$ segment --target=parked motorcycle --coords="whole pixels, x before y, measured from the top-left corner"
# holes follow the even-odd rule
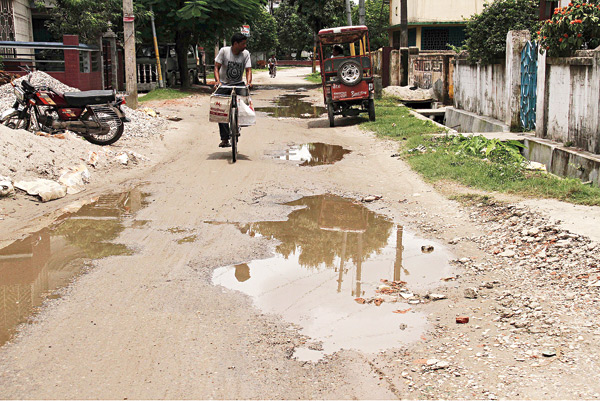
[[[31,71],[27,69],[28,75],[27,79],[22,80],[20,87],[12,81],[16,101],[13,107],[3,112],[0,116],[0,123],[14,129],[37,130],[52,133],[64,130],[68,130],[82,136],[92,143],[99,145],[109,145],[115,142],[122,136],[124,129],[124,123],[129,121],[120,107],[126,103],[125,98],[117,97],[115,92],[110,90],[99,90],[76,92],[60,93],[47,86],[35,86],[31,84]]]

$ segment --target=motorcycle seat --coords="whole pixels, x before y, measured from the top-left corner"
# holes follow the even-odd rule
[[[79,107],[83,107],[87,105],[101,104],[108,103],[115,101],[116,97],[114,91],[110,90],[91,90],[93,91],[72,92],[64,93],[64,97],[67,102],[70,106]]]

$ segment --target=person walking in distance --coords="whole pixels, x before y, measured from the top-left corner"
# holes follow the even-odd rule
[[[252,88],[252,68],[250,54],[246,49],[247,41],[247,37],[240,33],[235,33],[231,40],[231,46],[221,48],[215,60],[215,67],[214,71],[217,88],[216,94],[223,95],[231,95],[231,89],[227,88],[219,88],[220,85],[233,86],[239,86],[235,90],[239,96],[248,96],[247,90],[243,81],[244,71],[246,77],[247,87]],[[221,142],[218,147],[226,147],[231,146],[229,142],[229,127],[227,123],[219,123],[219,127]]]

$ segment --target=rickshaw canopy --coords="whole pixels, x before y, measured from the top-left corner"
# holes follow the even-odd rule
[[[368,32],[368,28],[362,25],[360,26],[349,26],[321,29],[318,34],[319,40],[322,44],[327,45],[347,43],[353,43],[362,39]]]

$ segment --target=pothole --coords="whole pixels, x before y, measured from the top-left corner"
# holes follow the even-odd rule
[[[351,151],[343,148],[342,146],[322,143],[307,143],[309,144],[294,145],[283,151],[272,154],[270,155],[273,157],[280,160],[295,161],[301,162],[300,166],[313,166],[333,164],[342,160],[345,155],[351,153]]]
[[[408,303],[420,303],[417,291],[423,292],[441,284],[441,278],[449,276],[451,255],[443,245],[419,238],[407,229],[351,200],[331,195],[305,197],[286,205],[302,208],[291,212],[287,221],[269,221],[240,225],[241,231],[248,235],[279,240],[272,258],[219,268],[214,271],[213,283],[248,294],[263,312],[280,315],[285,320],[302,328],[301,333],[321,342],[323,352],[327,355],[346,347],[370,353],[399,346],[418,340],[425,331],[427,323],[426,316]],[[391,282],[401,283],[416,294],[390,295],[383,290]],[[299,350],[299,357],[309,359],[316,357],[316,353]],[[434,247],[431,253],[420,252],[424,244]],[[359,302],[375,298],[383,302]]]
[[[39,231],[0,250],[0,346],[7,342],[15,332],[18,325],[27,322],[44,300],[58,298],[54,292],[70,283],[72,279],[89,268],[88,260],[120,255],[132,254],[134,252],[124,245],[113,242],[124,229],[126,221],[136,226],[132,216],[146,205],[144,198],[148,195],[136,190],[124,193],[101,196],[80,207],[76,212],[63,215],[50,226]]]
[[[286,94],[277,98],[272,102],[275,106],[255,107],[255,111],[267,113],[271,117],[280,118],[278,117],[289,118],[317,118],[327,111],[324,107],[317,106],[302,99],[309,97],[307,95],[291,94]]]

